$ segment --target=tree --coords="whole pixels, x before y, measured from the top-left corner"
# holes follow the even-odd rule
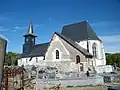
[[[106,53],[106,60],[108,65],[113,65],[115,62],[119,68],[120,66],[120,53],[113,53],[115,54]]]
[[[5,65],[12,66],[10,65],[16,66],[17,65],[17,61],[20,56],[20,54],[13,52],[7,52],[5,56]]]

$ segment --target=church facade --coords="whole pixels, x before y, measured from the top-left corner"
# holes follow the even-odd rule
[[[52,37],[50,41],[46,43],[39,44],[35,44],[35,38],[38,37],[34,34],[33,30],[33,26],[31,23],[29,26],[27,34],[24,35],[25,39],[25,42],[23,46],[23,51],[21,55],[21,57],[18,61],[18,65],[20,66],[25,65],[23,66],[31,65],[43,67],[49,66],[51,67],[55,67],[60,71],[71,72],[69,71],[76,72],[85,72],[89,70],[92,71],[93,69],[97,72],[100,73],[107,72],[111,72],[112,70],[112,66],[108,65],[106,65],[106,61],[103,43],[96,34],[91,27],[88,22],[84,21],[82,22],[76,23],[68,25],[63,26],[62,31],[63,32],[59,33],[55,32]]]

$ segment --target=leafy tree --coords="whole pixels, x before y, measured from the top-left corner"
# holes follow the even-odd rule
[[[16,66],[17,65],[17,61],[20,56],[20,54],[13,52],[7,52],[5,56],[5,65],[12,66],[10,65]]]
[[[112,65],[115,63],[116,63],[119,68],[120,66],[120,53],[113,53],[115,54],[106,53],[106,58],[107,64]]]

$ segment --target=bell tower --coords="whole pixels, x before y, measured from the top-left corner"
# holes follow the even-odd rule
[[[34,34],[33,29],[32,21],[29,25],[28,31],[24,36],[25,38],[23,46],[23,53],[25,54],[29,54],[31,51],[34,44],[35,46],[35,38],[38,37]]]

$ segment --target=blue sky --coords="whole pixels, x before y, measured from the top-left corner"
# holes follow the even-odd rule
[[[108,52],[120,52],[120,0],[0,0],[0,36],[8,40],[8,44],[7,51],[20,52],[22,52],[22,46],[24,42],[24,40],[23,36],[27,31],[30,20],[32,20],[34,27],[34,31],[38,37],[37,39],[37,43],[40,43],[49,41],[52,35],[55,31],[60,32],[63,25],[69,24],[82,21],[88,20],[88,21],[94,30],[100,38],[104,41],[105,51]]]

